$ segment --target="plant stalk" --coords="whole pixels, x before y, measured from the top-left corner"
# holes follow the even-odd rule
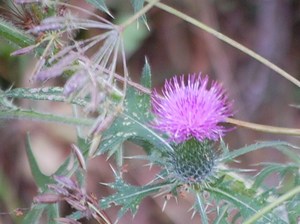
[[[297,86],[300,87],[300,81],[295,78],[291,75],[276,65],[265,58],[256,53],[252,50],[248,48],[234,40],[223,34],[210,27],[199,21],[173,8],[165,4],[156,1],[155,6],[163,10],[180,18],[189,23],[194,25],[199,28],[211,34],[217,38],[230,45],[238,49],[244,53],[255,59],[268,67],[288,80]],[[149,2],[151,1],[149,0],[145,0]]]
[[[283,203],[297,194],[300,193],[300,186],[297,187],[291,190],[285,194],[281,196],[271,203],[265,207],[255,214],[250,218],[243,223],[245,224],[249,224],[254,223],[260,218],[264,215],[270,212],[275,208],[279,206],[279,205]]]
[[[295,135],[299,136],[300,134],[300,129],[287,128],[271,126],[267,125],[263,125],[249,122],[239,120],[231,118],[227,118],[226,122],[243,127],[257,131],[269,133],[278,134],[291,135]]]

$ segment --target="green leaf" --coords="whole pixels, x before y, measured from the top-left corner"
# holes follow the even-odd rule
[[[67,218],[74,219],[74,220],[78,220],[84,217],[85,215],[80,211],[76,211],[71,214],[67,216]]]
[[[20,202],[20,197],[19,199],[15,191],[15,184],[8,179],[10,179],[8,175],[10,175],[8,173],[6,174],[1,168],[0,170],[0,184],[1,182],[0,189],[0,200],[3,205],[5,205],[6,212],[7,211],[12,211],[20,207],[21,203]],[[15,223],[19,223],[20,217],[15,216],[11,216],[12,222]]]
[[[2,37],[12,43],[16,44],[17,46],[24,47],[31,45],[35,43],[35,41],[33,37],[27,34],[22,30],[16,27],[16,26],[0,17],[0,37]]]
[[[47,208],[48,224],[57,224],[56,219],[57,218],[59,217],[59,211],[58,204],[50,204],[52,205],[48,205]]]
[[[297,224],[300,217],[300,194],[298,194],[291,198],[291,200],[286,203],[286,210],[288,211],[288,215],[289,223],[293,224]],[[294,183],[294,187],[296,187],[300,185],[300,175],[298,171],[294,173],[294,179],[295,177]]]
[[[55,115],[46,113],[42,113],[30,110],[16,109],[4,109],[4,110],[0,108],[0,120],[17,119],[24,119],[36,121],[52,122],[61,124],[74,125],[87,126],[91,126],[95,120],[91,119],[83,118],[79,118],[63,116]]]
[[[297,224],[299,220],[300,216],[300,194],[297,194],[296,196],[291,199],[291,200],[286,203],[286,209],[288,213],[288,217],[289,221],[290,224]]]
[[[213,224],[228,224],[228,220],[227,222],[228,216],[228,210],[229,206],[227,204],[226,206],[222,206],[218,211],[218,213],[216,219],[215,219]],[[234,223],[233,221],[232,223]]]
[[[48,183],[49,184],[51,182],[51,178],[50,177],[43,174],[40,169],[32,151],[29,135],[27,133],[26,142],[26,148],[27,156],[29,161],[30,169],[31,167],[31,172],[35,181],[35,182],[37,185],[42,191],[46,189]]]
[[[131,0],[131,2],[135,12],[136,12],[142,9],[144,5],[145,1],[146,0]]]
[[[201,216],[201,220],[203,224],[208,224],[209,222],[205,209],[205,203],[203,201],[203,197],[201,193],[197,192],[195,192],[195,194],[196,198],[195,203],[193,207],[195,211],[199,212],[200,216]]]
[[[13,98],[17,98],[35,100],[42,100],[58,102],[64,102],[74,104],[81,106],[85,106],[89,103],[83,99],[79,98],[77,98],[70,100],[66,98],[63,94],[63,88],[59,87],[44,87],[42,88],[18,88],[0,92],[0,98],[2,97]]]
[[[296,186],[296,187],[292,189],[286,193],[282,195],[274,200],[269,204],[260,209],[257,213],[253,214],[253,216],[249,216],[249,218],[243,222],[246,224],[259,223],[260,220],[267,215],[269,215],[271,211],[282,204],[284,204],[291,198],[292,198],[300,193],[300,186]],[[273,223],[277,223],[279,222],[275,222]]]
[[[16,110],[18,109],[17,106],[14,105],[11,101],[4,97],[0,97],[0,110],[7,110],[9,109]],[[0,91],[1,96],[3,92],[2,90],[1,90]]]
[[[168,143],[168,142],[155,132],[150,126],[152,118],[151,110],[150,95],[142,93],[130,87],[129,87],[127,92],[125,101],[124,106],[124,110],[114,122],[110,128],[105,131],[103,135],[103,139],[99,147],[100,150],[99,153],[104,153],[115,148],[113,147],[122,143],[127,140],[135,142],[144,143],[149,146],[149,144],[161,150],[173,151],[172,147]],[[152,86],[151,85],[151,76],[150,67],[147,61],[144,68],[141,81],[148,87]]]
[[[106,5],[104,0],[87,0],[85,1],[91,4],[98,9],[105,12],[106,13],[112,17],[113,17],[108,8]]]
[[[35,204],[31,209],[26,215],[22,222],[22,224],[33,224],[40,223],[39,220],[41,216],[44,211],[47,211],[47,213],[49,221],[48,223],[57,223],[54,219],[58,217],[59,217],[58,204],[49,205],[45,204]],[[31,157],[31,159],[29,159],[30,165],[34,171],[35,172],[34,176],[38,176],[39,184],[42,185],[46,185],[54,182],[53,181],[52,178],[46,176],[45,180],[44,178],[39,177],[43,175],[39,169],[39,168],[32,153],[31,147],[30,144],[29,139],[28,137],[27,142],[27,143],[29,150],[26,150],[31,154],[27,157]],[[78,168],[78,162],[75,160],[73,165],[71,169],[70,168],[71,156],[69,156],[64,162],[57,170],[54,175],[63,176],[72,176]],[[84,147],[84,142],[80,138],[78,143],[81,148],[84,148],[86,152],[88,150],[88,146]],[[46,187],[44,191],[45,194],[48,190]]]
[[[295,170],[297,171],[299,167],[297,165],[293,164],[284,164],[272,163],[274,164],[269,164],[257,174],[255,178],[255,182],[253,183],[252,188],[257,189],[261,186],[262,186],[263,181],[271,174],[276,172],[281,174],[282,175],[287,172],[290,171]]]
[[[145,1],[146,0],[131,0],[132,5],[135,13],[136,13],[142,9],[144,5]],[[147,24],[147,20],[145,15],[144,14],[141,18],[144,23]]]
[[[144,43],[146,39],[150,34],[149,30],[144,26],[137,27],[136,23],[133,23],[126,27],[126,28],[122,34],[122,38],[124,43],[124,47],[126,54],[128,58],[141,48],[142,44]],[[121,23],[128,20],[127,19],[132,15],[127,16],[123,19],[121,18],[120,24]]]
[[[170,183],[166,182],[155,184],[151,184],[143,186],[135,186],[128,184],[122,180],[120,176],[116,176],[116,180],[114,183],[106,184],[104,184],[110,187],[116,191],[116,193],[105,198],[100,201],[100,207],[104,209],[109,208],[112,204],[121,206],[121,208],[118,214],[118,218],[121,218],[129,209],[133,215],[135,215],[137,211],[138,207],[141,202],[142,199],[154,193],[156,193],[163,188],[170,185]]]
[[[278,149],[279,151],[286,150],[286,148],[284,149],[281,147],[295,147],[293,146],[287,142],[279,141],[271,141],[269,142],[262,142],[254,144],[226,153],[221,156],[220,160],[223,162],[229,162],[238,157],[247,153],[260,149],[271,147]]]
[[[40,223],[39,220],[43,212],[47,206],[48,205],[41,204],[43,205],[38,204],[40,205],[34,205],[26,215],[22,221],[22,224],[36,224]]]
[[[299,147],[294,146],[290,145],[286,146],[277,146],[278,150],[282,152],[284,154],[290,159],[297,164],[300,165],[300,157],[299,153],[292,150],[290,149],[293,148],[298,149],[299,151]]]
[[[152,87],[151,76],[151,68],[147,58],[145,58],[145,64],[143,68],[141,80],[141,84],[145,87],[149,89]],[[148,96],[148,99],[150,103],[150,96]]]
[[[263,200],[257,196],[251,196],[242,192],[247,192],[240,187],[236,188],[235,186],[235,182],[224,182],[223,184],[216,187],[209,187],[205,189],[209,192],[211,196],[218,200],[224,200],[227,202],[232,204],[237,209],[238,209],[244,220],[250,217],[255,214],[263,208],[265,204]],[[286,223],[278,217],[272,213],[267,213],[269,214],[264,214],[261,218],[257,223],[277,223],[275,224]]]

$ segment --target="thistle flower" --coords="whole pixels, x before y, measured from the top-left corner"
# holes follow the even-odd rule
[[[152,101],[153,111],[156,116],[152,125],[156,129],[167,134],[170,138],[170,140],[177,143],[181,143],[189,139],[194,138],[200,141],[207,139],[212,140],[216,140],[227,131],[220,123],[225,121],[227,117],[232,116],[231,106],[220,84],[216,82],[212,82],[210,88],[208,88],[208,76],[203,77],[195,75],[188,75],[187,86],[184,80],[184,76],[176,76],[171,79],[166,81],[162,92],[164,97],[161,97],[155,90],[152,96]]]

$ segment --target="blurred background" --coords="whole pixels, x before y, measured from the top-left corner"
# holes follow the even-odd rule
[[[138,30],[135,24],[124,33],[128,63],[131,79],[138,82],[146,56],[152,68],[153,86],[158,89],[163,85],[165,79],[176,75],[197,73],[208,74],[213,79],[222,82],[230,97],[234,102],[235,118],[251,122],[269,125],[294,128],[300,128],[300,111],[294,105],[300,105],[300,89],[265,66],[245,54],[186,22],[157,8],[153,8],[147,15],[150,32],[140,22]],[[294,0],[167,0],[163,2],[199,20],[242,44],[258,53],[300,80],[300,1]],[[73,127],[29,121],[10,120],[0,122],[0,224],[18,223],[29,208],[33,197],[38,193],[28,166],[24,144],[25,134],[30,131],[33,150],[44,173],[51,175],[70,153],[70,144],[76,141],[76,133]],[[199,217],[191,218],[192,212],[187,212],[193,203],[187,194],[177,205],[172,198],[165,211],[160,211],[164,201],[164,197],[150,198],[144,200],[134,220],[129,213],[119,223],[164,224],[199,223]],[[12,87],[32,87],[40,85],[29,81],[30,69],[34,64],[33,56],[10,57],[10,53],[17,48],[0,39],[0,83],[2,90]],[[299,146],[300,141],[298,137],[261,133],[237,127],[224,138],[231,150],[263,140],[283,140]],[[88,169],[88,191],[93,192],[98,198],[111,193],[109,189],[102,187],[99,182],[113,182],[112,172],[104,155],[91,160]],[[138,185],[147,183],[158,171],[157,166],[150,170],[140,161],[129,162],[126,177],[130,183]],[[241,163],[232,165],[247,168],[260,168],[251,166],[263,161],[284,162],[286,157],[271,149],[250,153],[240,159]],[[133,14],[129,1],[107,0],[111,13],[115,16],[115,20],[95,11],[115,23],[120,23]],[[73,114],[70,106],[59,103],[19,101],[15,101],[20,105],[58,114]],[[125,143],[125,155],[143,154],[142,149],[130,143]],[[71,3],[92,11],[93,8],[82,0],[78,0]],[[63,85],[63,78],[49,81],[46,85]],[[114,221],[117,209],[110,209],[106,212]],[[275,175],[265,184],[272,185],[277,184],[278,179]],[[66,206],[61,206],[66,215],[69,211]],[[0,1],[3,7],[7,1]]]

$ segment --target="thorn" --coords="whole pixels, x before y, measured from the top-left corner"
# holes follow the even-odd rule
[[[164,180],[165,178],[158,174],[157,175],[156,174],[157,178]]]
[[[166,200],[165,200],[162,208],[162,212],[164,212],[166,206],[168,201]]]
[[[117,224],[119,222],[120,218],[118,217],[114,223],[115,224]]]
[[[149,25],[146,20],[144,23],[146,27],[148,30],[149,32],[151,30]]]
[[[129,164],[125,164],[121,167],[120,172],[123,173],[128,173],[128,170]]]
[[[111,164],[109,164],[109,165],[115,176],[116,177],[118,177],[117,171],[115,170]]]
[[[204,209],[204,213],[205,211],[206,213],[209,206],[207,203]]]
[[[94,155],[97,150],[101,140],[102,135],[100,134],[96,134],[98,135],[94,135],[92,141],[91,145],[89,149],[89,157],[92,157],[96,155]]]
[[[196,211],[194,210],[191,216],[191,221],[193,219],[196,213]]]
[[[110,186],[110,183],[99,182],[99,184],[103,185],[104,186]]]
[[[187,212],[189,212],[193,210],[194,212],[195,210],[195,205],[194,205],[188,209]]]
[[[152,169],[152,168],[154,164],[152,162],[148,163],[142,166],[145,167],[149,166],[149,170]]]
[[[85,171],[86,171],[86,167],[87,169],[84,157],[80,149],[74,144],[71,145],[71,146],[73,150],[73,152],[75,155],[78,161],[81,168]]]

